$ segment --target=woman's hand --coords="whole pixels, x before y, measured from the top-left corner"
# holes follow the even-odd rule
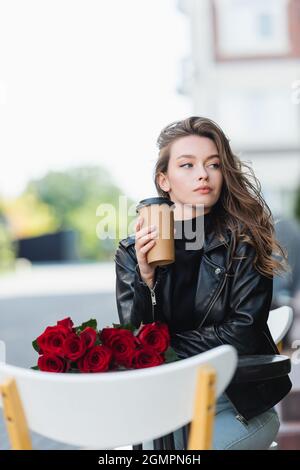
[[[138,219],[135,230],[135,247],[140,273],[143,280],[151,289],[153,286],[155,274],[155,269],[148,264],[147,259],[147,254],[150,249],[154,246],[156,242],[154,239],[158,235],[157,231],[157,227],[153,225],[142,228],[144,219],[141,215]]]
[[[138,219],[136,226],[135,239],[135,247],[137,258],[138,263],[141,276],[144,282],[151,288],[153,287],[155,275],[155,269],[148,264],[147,259],[147,253],[156,243],[155,239],[158,234],[156,225],[149,226],[142,228],[144,219],[141,215]],[[176,229],[174,229],[174,234],[176,233]]]

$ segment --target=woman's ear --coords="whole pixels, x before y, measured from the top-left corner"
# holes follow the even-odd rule
[[[161,189],[165,192],[169,192],[170,190],[170,186],[167,175],[166,175],[163,173],[159,173],[158,178],[157,176],[157,181]]]

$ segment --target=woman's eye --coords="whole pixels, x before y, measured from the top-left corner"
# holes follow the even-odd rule
[[[216,169],[219,168],[220,168],[220,164],[219,163],[215,163],[208,166],[212,166],[216,168]],[[194,166],[190,163],[186,163],[179,166],[182,167],[187,167],[185,166],[190,165],[190,167]]]
[[[186,163],[182,165],[179,166],[181,167],[185,167],[187,165],[191,165],[192,167],[192,164],[190,163]]]

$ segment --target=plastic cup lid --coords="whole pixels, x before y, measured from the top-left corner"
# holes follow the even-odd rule
[[[136,212],[138,212],[141,208],[149,205],[158,204],[168,204],[169,206],[173,206],[174,204],[174,202],[167,198],[163,197],[153,197],[145,199],[144,199],[139,202],[136,208]]]

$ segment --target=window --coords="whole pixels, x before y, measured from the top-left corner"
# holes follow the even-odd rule
[[[214,0],[215,23],[217,42],[216,47],[218,56],[224,59],[238,57],[252,57],[280,55],[289,54],[291,47],[289,38],[288,19],[288,4],[287,0],[251,0],[247,1],[235,0]]]

